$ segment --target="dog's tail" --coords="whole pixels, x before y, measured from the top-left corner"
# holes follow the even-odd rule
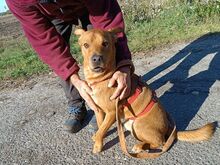
[[[200,128],[194,130],[182,131],[178,131],[177,134],[177,139],[181,141],[193,142],[197,142],[207,140],[212,137],[213,134],[215,130],[216,124],[214,121],[213,123],[209,123],[205,125]]]

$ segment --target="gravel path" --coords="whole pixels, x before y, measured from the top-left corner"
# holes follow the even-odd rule
[[[117,134],[114,126],[105,140],[105,150],[101,153],[96,155],[92,154],[92,149],[93,143],[91,139],[91,134],[87,126],[77,134],[68,134],[62,130],[62,124],[67,115],[66,110],[66,101],[58,79],[52,75],[47,75],[32,79],[15,88],[5,88],[0,91],[0,164],[87,164],[136,164],[140,165],[157,164],[163,164],[176,165],[181,164],[214,165],[220,164],[220,130],[218,126],[215,135],[210,141],[193,144],[177,141],[170,150],[159,158],[151,160],[139,160],[128,157],[122,153],[118,143]],[[191,129],[212,121],[220,121],[220,80],[220,33],[214,33],[216,34],[206,35],[190,43],[173,45],[163,49],[148,53],[139,53],[133,58],[137,73],[143,77],[157,93],[166,109],[171,113],[177,124],[178,130]],[[130,147],[134,141],[132,136],[128,134],[127,140]]]

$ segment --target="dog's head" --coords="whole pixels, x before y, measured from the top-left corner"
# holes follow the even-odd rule
[[[83,57],[84,73],[87,80],[93,78],[103,77],[104,75],[109,74],[109,73],[114,71],[116,66],[115,60],[115,56],[116,52],[115,44],[117,40],[116,34],[123,31],[122,30],[121,28],[117,28],[110,30],[106,31],[94,29],[87,31],[82,30],[84,29],[79,29],[75,30],[75,34],[79,36],[80,36],[78,42],[81,48],[82,53]]]

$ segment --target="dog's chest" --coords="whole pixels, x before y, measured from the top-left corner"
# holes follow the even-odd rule
[[[126,120],[128,121],[124,122],[124,126],[126,129],[127,130],[131,132],[132,132],[132,127],[134,120]]]
[[[101,85],[97,86],[92,86],[92,90],[93,92],[92,96],[91,96],[95,103],[102,109],[103,109],[104,112],[106,112],[113,109],[114,107],[115,109],[115,101],[111,101],[110,98],[114,91],[112,88],[108,88],[106,83]]]

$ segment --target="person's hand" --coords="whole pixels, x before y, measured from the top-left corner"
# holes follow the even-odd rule
[[[123,67],[122,67],[117,70],[113,75],[109,82],[108,87],[113,87],[117,82],[117,87],[115,91],[111,97],[110,96],[110,100],[116,99],[118,96],[120,100],[121,100],[129,96],[130,94],[131,88],[130,71],[130,67],[127,66]]]
[[[70,78],[71,83],[75,86],[81,96],[87,103],[90,108],[95,111],[98,112],[98,110],[97,106],[91,97],[92,93],[92,89],[90,88],[86,82],[86,81],[80,79],[79,75],[77,74],[73,74]]]

